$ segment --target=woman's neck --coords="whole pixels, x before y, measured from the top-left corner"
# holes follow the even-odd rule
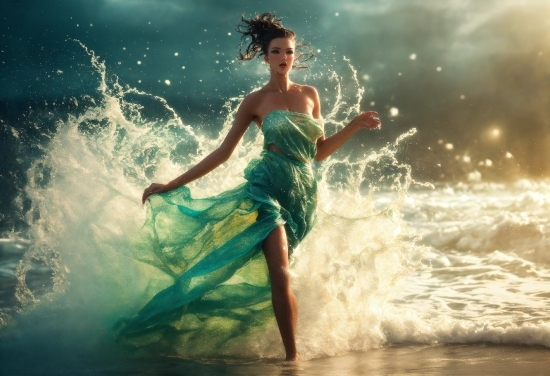
[[[270,79],[267,85],[268,86],[273,90],[281,92],[285,92],[289,91],[293,84],[290,80],[288,74],[279,74],[272,71],[271,74]]]

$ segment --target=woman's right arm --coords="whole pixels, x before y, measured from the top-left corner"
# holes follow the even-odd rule
[[[189,183],[207,174],[229,159],[248,127],[252,122],[255,116],[256,101],[254,95],[248,95],[241,103],[235,117],[233,125],[221,145],[197,164],[186,172],[166,184],[153,183],[144,191],[142,199],[143,204],[150,195],[154,194],[167,192]]]

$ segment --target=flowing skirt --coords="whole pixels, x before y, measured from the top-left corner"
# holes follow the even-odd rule
[[[151,196],[147,219],[143,229],[144,241],[136,245],[134,257],[161,270],[173,279],[173,284],[157,293],[138,313],[135,318],[119,321],[117,338],[121,342],[135,346],[153,346],[160,351],[177,351],[185,348],[187,354],[217,353],[233,339],[244,336],[273,322],[270,284],[267,266],[261,248],[263,241],[272,230],[284,224],[291,252],[311,229],[315,219],[316,185],[310,165],[273,152],[263,151],[261,159],[252,161],[245,171],[246,183],[211,198],[193,199],[187,186],[163,194]]]

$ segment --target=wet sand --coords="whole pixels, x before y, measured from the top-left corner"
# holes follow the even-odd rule
[[[539,347],[480,345],[447,345],[445,346],[414,346],[392,347],[345,354],[340,356],[290,363],[272,360],[195,361],[172,358],[161,358],[89,359],[66,359],[62,353],[57,360],[50,358],[46,361],[37,354],[34,362],[26,356],[8,359],[0,354],[0,373],[5,376],[12,375],[174,375],[228,376],[247,375],[277,376],[364,375],[378,376],[387,375],[526,375],[533,376],[550,374],[550,349]]]
[[[550,375],[550,349],[539,347],[514,346],[474,345],[447,345],[423,347],[416,346],[402,347],[394,347],[372,350],[366,353],[352,353],[337,357],[311,361],[302,374],[307,375],[321,374],[326,375],[502,375]]]

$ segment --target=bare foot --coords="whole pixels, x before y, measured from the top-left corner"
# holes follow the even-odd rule
[[[297,362],[301,359],[300,358],[298,354],[295,354],[291,355],[287,355],[285,361],[288,362]]]

